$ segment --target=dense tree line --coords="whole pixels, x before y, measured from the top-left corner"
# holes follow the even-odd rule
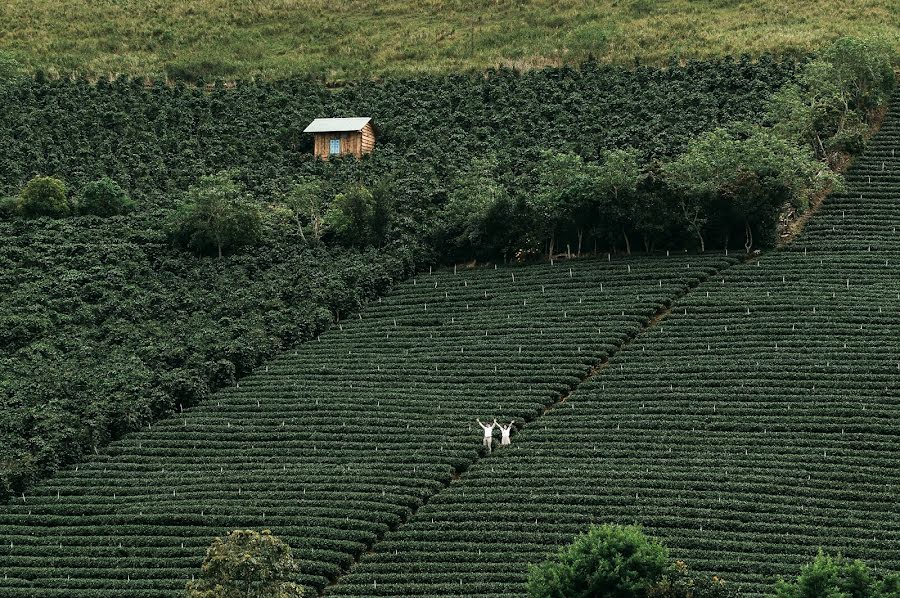
[[[587,239],[590,248],[631,253],[634,238],[640,240],[643,251],[664,247],[727,248],[742,245],[745,251],[774,245],[778,215],[790,205],[802,213],[813,199],[842,186],[839,170],[849,157],[862,151],[868,135],[894,89],[897,54],[890,46],[879,41],[842,38],[799,68],[799,77],[774,93],[760,122],[734,121],[691,137],[683,148],[672,156],[645,156],[636,146],[604,150],[593,160],[572,151],[548,150],[532,165],[530,185],[508,186],[494,154],[474,158],[468,168],[456,176],[442,212],[437,244],[456,259],[510,256],[517,251],[581,253]]]

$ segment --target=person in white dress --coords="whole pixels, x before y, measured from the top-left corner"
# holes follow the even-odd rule
[[[484,431],[484,435],[483,444],[486,448],[488,454],[491,454],[492,448],[493,432],[494,428],[498,426],[497,420],[495,418],[492,424],[487,425],[482,423],[479,419],[475,419],[479,425]]]
[[[511,445],[510,433],[513,428],[514,421],[511,421],[507,426],[499,425],[501,432],[502,439],[501,444],[502,446]]]

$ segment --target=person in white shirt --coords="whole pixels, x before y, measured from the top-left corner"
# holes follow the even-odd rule
[[[475,419],[479,425],[484,431],[484,436],[483,443],[487,450],[487,454],[491,454],[492,448],[493,432],[494,428],[498,426],[497,420],[495,418],[492,424],[486,425],[481,422],[480,419]]]
[[[502,437],[501,444],[502,446],[511,445],[510,433],[513,427],[514,421],[511,421],[507,426],[499,425],[501,432]]]

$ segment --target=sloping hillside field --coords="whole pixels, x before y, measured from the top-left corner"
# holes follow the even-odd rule
[[[733,257],[709,256],[596,258],[556,264],[423,273],[349,321],[277,360],[211,400],[113,444],[88,462],[59,474],[0,510],[0,596],[117,596],[144,597],[179,596],[213,538],[237,527],[269,528],[290,543],[303,561],[304,583],[319,589],[387,532],[479,458],[481,435],[474,418],[531,421],[575,386],[594,367],[640,331],[645,323],[684,291],[736,261]]]
[[[329,593],[344,596],[480,596],[521,594],[529,562],[537,562],[592,522],[638,523],[665,541],[675,555],[697,569],[724,576],[747,594],[764,593],[777,575],[791,576],[821,548],[897,570],[900,565],[900,321],[900,161],[894,150],[900,143],[900,114],[896,104],[869,151],[851,170],[847,192],[831,198],[790,250],[768,254],[715,276],[677,302],[670,317],[616,354],[602,373],[583,384],[567,401],[521,433],[512,447],[478,463],[387,538]]]

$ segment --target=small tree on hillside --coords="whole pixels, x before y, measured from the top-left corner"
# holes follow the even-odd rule
[[[884,577],[878,577],[861,561],[848,561],[840,556],[832,557],[825,554],[820,550],[816,558],[802,568],[799,576],[793,581],[779,580],[773,598],[819,598],[823,597],[858,598],[892,598],[900,595],[900,575],[895,574]]]
[[[317,243],[321,241],[324,225],[324,192],[322,184],[317,178],[308,177],[302,179],[293,186],[284,197],[283,202],[290,210],[299,233],[305,242]]]
[[[561,549],[556,557],[540,565],[531,567],[527,586],[528,594],[533,598],[592,598],[598,596],[613,598],[640,598],[646,596],[649,590],[663,580],[670,569],[667,549],[659,542],[646,537],[639,528],[608,525],[590,527],[589,531],[576,537],[572,544]]]
[[[863,147],[873,111],[886,104],[896,84],[894,70],[899,56],[890,43],[877,39],[860,39],[845,37],[837,40],[816,59],[809,62],[802,67],[795,83],[788,84],[773,95],[768,115],[776,131],[787,138],[809,144],[818,158],[833,162],[839,152],[859,152]]]
[[[379,245],[385,241],[392,216],[391,208],[392,186],[389,181],[379,181],[371,189],[363,185],[354,185],[335,196],[324,217],[324,223],[329,231],[342,243],[349,246],[360,247]]]
[[[39,217],[44,216],[54,218],[64,217],[71,213],[71,206],[67,198],[65,184],[59,179],[46,176],[36,176],[29,181],[23,189],[19,197],[18,210],[20,214],[26,217]]]
[[[600,217],[606,221],[609,232],[622,237],[625,243],[627,253],[631,254],[631,244],[628,231],[638,219],[641,208],[639,204],[637,190],[643,176],[638,160],[637,152],[632,149],[606,151],[595,169],[592,181],[596,194],[596,201]]]
[[[584,162],[580,155],[565,152],[545,151],[542,159],[537,168],[538,187],[536,192],[526,197],[526,203],[536,221],[536,232],[547,240],[548,256],[553,256],[558,236],[565,226],[574,224],[578,243],[577,252],[580,253],[585,228],[592,216],[592,201],[594,193],[595,166]]]
[[[492,214],[507,196],[506,190],[496,177],[497,160],[493,157],[474,158],[467,172],[459,174],[454,181],[453,189],[449,193],[448,200],[440,215],[442,232],[448,244],[464,256],[469,257],[493,245],[489,228]]]
[[[105,217],[123,214],[133,208],[134,204],[122,188],[112,179],[105,177],[97,181],[86,184],[80,191],[78,203],[78,209],[80,213]]]
[[[198,183],[188,189],[170,224],[171,233],[175,240],[199,252],[216,251],[221,258],[225,249],[258,242],[262,234],[262,213],[260,208],[228,172],[201,177]]]
[[[188,598],[299,598],[303,596],[303,587],[296,582],[300,572],[299,564],[294,560],[289,546],[266,530],[260,533],[252,530],[235,530],[223,538],[216,538],[208,550],[202,565],[199,579],[189,582],[186,589]]]
[[[667,183],[680,198],[686,224],[700,239],[701,251],[705,249],[700,214],[714,214],[726,223],[743,227],[745,236],[745,248],[749,253],[754,241],[754,230],[772,234],[778,210],[788,200],[801,207],[808,204],[808,196],[840,183],[840,177],[810,156],[807,150],[783,139],[769,130],[755,127],[745,135],[736,135],[724,129],[717,129],[692,140],[685,152],[663,167]]]
[[[850,108],[861,112],[864,117],[871,111],[887,103],[896,85],[894,69],[900,55],[891,43],[881,38],[867,38],[841,37],[828,46],[822,53],[821,59],[832,65],[834,77],[838,86],[845,91],[849,99]]]

